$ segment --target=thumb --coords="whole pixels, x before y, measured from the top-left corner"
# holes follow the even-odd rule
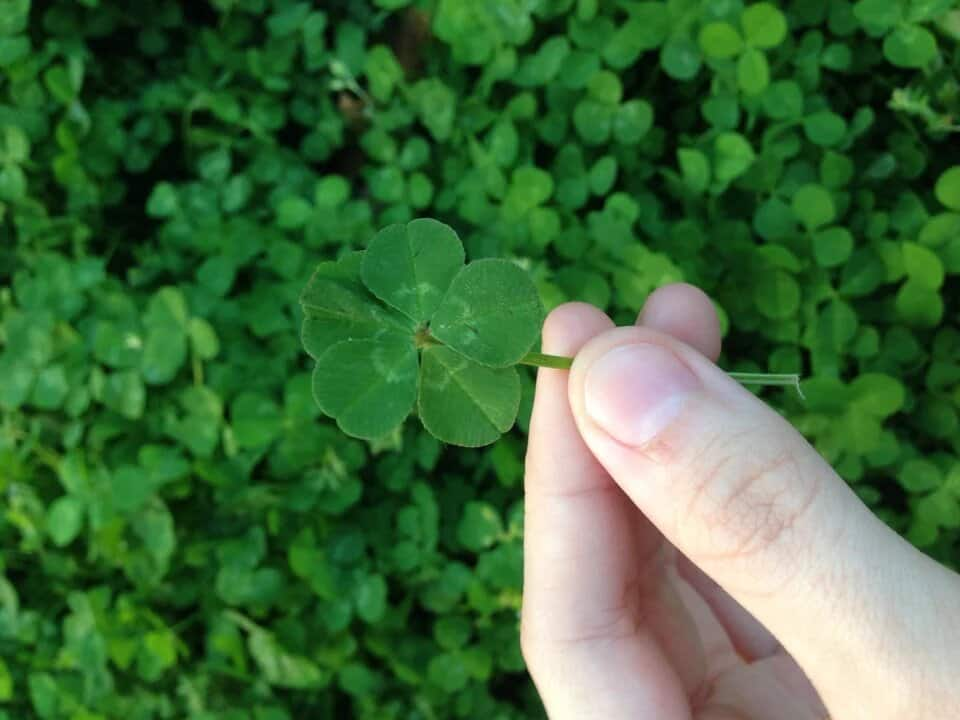
[[[570,403],[579,429],[588,447],[614,480],[665,537],[764,624],[804,668],[829,708],[839,717],[845,717],[843,696],[886,697],[899,691],[890,674],[906,670],[899,663],[917,663],[906,649],[900,659],[895,649],[934,641],[936,630],[936,601],[918,599],[918,584],[938,594],[941,601],[957,588],[952,574],[921,555],[875,517],[800,434],[779,415],[699,353],[678,340],[641,327],[613,329],[593,339],[577,354],[569,380]],[[901,622],[906,608],[914,612],[909,629]],[[892,667],[873,661],[883,657]]]

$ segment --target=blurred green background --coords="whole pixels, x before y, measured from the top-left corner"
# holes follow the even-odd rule
[[[533,273],[547,308],[575,298],[601,307],[628,324],[653,288],[676,279],[695,283],[715,297],[724,325],[724,369],[802,373],[807,401],[783,389],[763,391],[887,523],[942,563],[960,564],[960,334],[956,326],[960,264],[960,155],[957,128],[960,13],[951,0],[795,0],[786,3],[594,0],[0,0],[0,719],[214,720],[524,718],[543,715],[518,649],[522,556],[522,461],[533,374],[524,374],[525,400],[517,430],[484,451],[442,447],[412,422],[398,435],[367,444],[344,436],[314,408],[297,298],[316,263],[364,245],[382,225],[428,215],[454,226],[472,258],[514,258]]]

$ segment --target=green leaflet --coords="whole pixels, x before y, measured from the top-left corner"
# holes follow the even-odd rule
[[[435,220],[426,218],[414,220],[405,225],[392,225],[380,231],[371,242],[363,256],[362,271],[363,283],[378,297],[416,322],[425,322],[433,315],[451,281],[464,264],[464,251],[458,237],[450,227]]]
[[[373,439],[383,436],[400,425],[413,408],[416,399],[417,355],[411,338],[391,334],[375,339],[348,339],[335,344],[319,356],[313,375],[313,393],[318,404],[325,413],[336,419],[339,427],[347,434],[362,438]]]
[[[67,495],[57,499],[49,507],[46,520],[47,530],[51,538],[57,546],[64,546],[69,544],[81,531],[84,520],[84,507],[82,501],[74,496]]]
[[[783,14],[775,5],[765,2],[760,2],[751,5],[744,9],[740,19],[744,34],[747,43],[758,48],[770,49],[782,43],[786,36],[788,29],[786,19]]]
[[[792,208],[797,219],[809,230],[814,230],[829,223],[835,219],[836,213],[834,202],[830,193],[822,186],[815,184],[807,184],[798,189],[792,200]]]
[[[486,549],[493,545],[503,532],[503,523],[496,509],[488,503],[474,501],[467,503],[457,527],[457,538],[464,546],[473,551],[478,552]]]
[[[960,210],[960,166],[954,166],[944,172],[938,179],[935,186],[935,193],[938,200],[946,207],[952,210]]]
[[[519,378],[514,368],[489,368],[470,361],[449,348],[432,347],[424,350],[420,378],[419,414],[424,425],[434,436],[445,442],[468,447],[482,446],[493,442],[513,425],[519,408],[521,391]]]
[[[914,24],[905,24],[894,29],[886,38],[883,45],[883,51],[888,60],[894,65],[905,68],[921,68],[930,63],[937,55],[938,49],[935,35],[925,28]]]
[[[715,22],[705,25],[701,30],[699,36],[700,47],[707,56],[719,59],[727,59],[737,56],[743,48],[743,40],[735,27],[725,22]]]
[[[265,680],[275,686],[296,689],[313,689],[324,687],[328,681],[326,674],[319,666],[306,657],[288,652],[271,633],[256,629],[250,632],[248,646],[251,654]]]
[[[762,51],[750,48],[741,55],[738,62],[737,70],[738,84],[741,90],[747,95],[759,95],[769,86],[770,74],[768,63],[765,55]]]
[[[511,262],[497,259],[487,259],[473,262],[462,270],[454,279],[430,325],[433,336],[465,356],[483,364],[495,367],[505,367],[516,363],[531,349],[539,334],[543,313],[542,305],[536,290],[523,270]]]
[[[735,179],[747,171],[756,159],[755,153],[749,142],[740,133],[726,132],[718,135],[714,142],[714,176],[718,182],[725,184]]]
[[[300,302],[304,312],[304,321],[301,334],[303,344],[308,353],[316,359],[333,344],[340,340],[373,338],[387,332],[402,332],[412,329],[412,324],[404,318],[376,303],[360,282],[359,276],[362,253],[352,253],[337,262],[323,263],[317,267],[307,286],[301,295]]]

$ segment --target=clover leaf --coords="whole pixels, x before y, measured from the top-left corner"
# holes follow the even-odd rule
[[[398,428],[416,407],[426,429],[441,441],[469,447],[488,445],[513,426],[519,410],[522,386],[514,366],[527,355],[538,337],[544,313],[537,289],[525,271],[506,259],[481,259],[465,265],[463,244],[452,228],[433,219],[417,219],[404,224],[391,225],[378,232],[365,251],[349,253],[337,261],[319,264],[300,298],[304,316],[301,339],[306,350],[316,361],[312,382],[315,402],[346,434],[375,441]]]
[[[361,269],[363,283],[379,298],[416,322],[424,322],[432,316],[451,281],[464,264],[464,249],[459,239],[450,227],[431,219],[417,219],[405,225],[392,225],[379,232],[364,254]]]
[[[429,432],[444,442],[467,447],[483,446],[495,441],[514,424],[521,400],[521,387],[516,368],[491,368],[472,361],[448,348],[438,346],[425,349],[423,353],[418,407],[421,421]]]
[[[943,173],[938,179],[935,186],[935,194],[939,201],[946,207],[952,210],[960,210],[960,166],[954,166]]]
[[[467,266],[455,277],[432,322],[433,336],[466,356],[486,365],[500,367],[516,364],[531,348],[539,334],[543,311],[538,294],[526,272],[511,262],[498,259],[486,259],[476,261]]]
[[[347,339],[332,346],[318,358],[313,378],[314,396],[324,413],[336,418],[341,429],[348,434],[360,437],[375,438],[385,435],[401,423],[412,409],[416,399],[417,365],[416,350],[411,338],[391,334],[380,338],[363,340]]]
[[[400,334],[413,330],[413,323],[391,310],[371,301],[368,291],[360,281],[360,269],[364,254],[359,252],[346,255],[337,262],[322,263],[316,269],[300,300],[305,315],[301,335],[304,347],[311,356],[317,359],[336,341],[344,339],[367,339],[394,332]]]
[[[788,30],[786,19],[783,14],[775,5],[765,2],[760,2],[747,7],[743,12],[740,21],[747,42],[755,47],[767,49],[773,48],[781,44],[785,38]]]

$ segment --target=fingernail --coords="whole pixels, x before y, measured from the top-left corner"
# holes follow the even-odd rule
[[[659,346],[651,344],[630,344],[616,347],[597,360],[587,372],[585,380],[585,410],[595,423],[614,439],[627,446],[637,446],[648,442],[661,432],[680,412],[686,398],[700,388],[699,380],[674,354]]]

